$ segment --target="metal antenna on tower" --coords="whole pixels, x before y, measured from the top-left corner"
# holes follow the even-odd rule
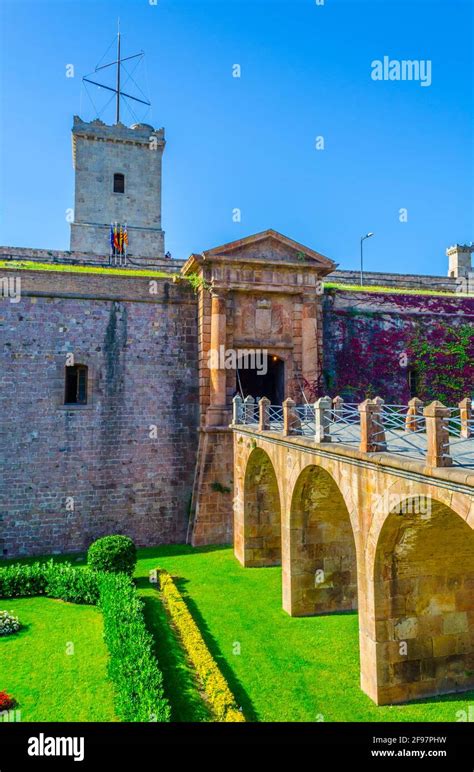
[[[138,98],[121,90],[121,67],[123,62],[140,57],[145,56],[143,51],[137,54],[122,58],[121,55],[121,44],[120,21],[118,19],[117,48],[117,57],[116,61],[100,66],[96,66],[94,72],[116,65],[116,89],[95,81],[86,76],[81,79],[88,83],[90,83],[104,89],[114,92],[116,95],[116,123],[120,123],[120,97],[126,97],[145,105],[150,106],[150,102],[146,100]]]

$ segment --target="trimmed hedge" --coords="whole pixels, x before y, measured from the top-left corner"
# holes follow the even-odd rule
[[[123,721],[149,721],[166,722],[170,721],[170,706],[163,693],[162,675],[157,665],[153,652],[153,640],[145,625],[143,614],[143,603],[137,596],[134,585],[126,575],[116,575],[103,573],[100,580],[100,596],[99,605],[104,615],[104,637],[110,653],[109,672],[120,696],[115,709]]]
[[[135,545],[133,541],[130,537],[123,535],[109,535],[98,539],[89,547],[87,555],[87,563],[94,570],[99,571],[132,575],[137,561],[137,554]]]
[[[170,708],[163,692],[161,672],[153,653],[153,641],[145,626],[142,603],[136,594],[135,587],[130,578],[124,574],[109,574],[85,568],[74,567],[70,564],[49,562],[30,565],[12,565],[0,569],[0,598],[27,597],[42,595],[76,603],[99,604],[104,620],[104,637],[110,656],[108,668],[110,677],[114,685],[116,714],[123,721],[135,722],[150,721],[165,722],[170,720]]]
[[[157,569],[160,589],[172,621],[176,626],[185,649],[201,681],[216,720],[223,722],[242,722],[246,719],[238,706],[232,693],[225,679],[208,649],[196,624],[190,613],[184,600],[169,573],[161,569]]]
[[[43,595],[71,602],[91,605],[95,605],[99,599],[98,575],[87,568],[77,568],[68,563],[55,563],[51,560],[46,563],[35,563],[31,565],[14,564],[0,569],[0,597],[26,597]]]

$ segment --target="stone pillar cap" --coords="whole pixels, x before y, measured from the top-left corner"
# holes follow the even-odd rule
[[[317,406],[322,404],[329,407],[332,405],[332,401],[330,397],[326,395],[327,396],[321,397],[314,403]]]
[[[428,406],[424,408],[423,413],[426,417],[441,416],[445,416],[449,415],[449,409],[438,400],[435,400],[428,405]]]
[[[373,410],[376,406],[376,405],[371,399],[367,399],[358,405],[358,408],[359,412],[368,412],[373,411]]]

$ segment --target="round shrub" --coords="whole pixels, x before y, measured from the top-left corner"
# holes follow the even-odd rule
[[[127,536],[121,535],[113,535],[100,538],[89,547],[87,558],[88,565],[94,570],[115,573],[124,573],[130,575],[133,573],[137,559],[136,548],[132,539]]]
[[[7,611],[3,610],[0,613],[0,636],[4,636],[12,634],[18,632],[21,626],[19,619],[12,614]]]

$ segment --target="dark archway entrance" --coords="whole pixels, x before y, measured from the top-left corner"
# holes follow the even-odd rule
[[[267,397],[273,405],[281,405],[285,398],[285,391],[284,386],[285,382],[284,361],[277,356],[268,354],[263,360],[267,367],[247,367],[248,361],[242,360],[238,363],[244,365],[238,368],[237,375],[237,392],[240,393],[240,388],[242,389],[243,397],[251,396],[258,400],[262,397]]]

